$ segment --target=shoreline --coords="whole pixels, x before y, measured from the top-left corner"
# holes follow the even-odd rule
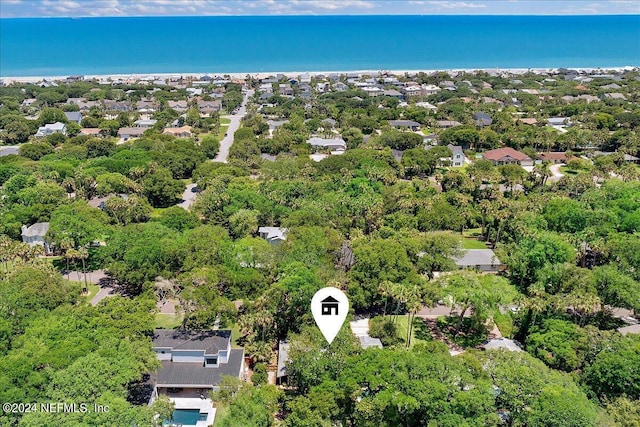
[[[228,76],[233,79],[243,79],[248,75],[254,78],[265,78],[279,74],[287,76],[298,76],[302,74],[307,74],[311,76],[339,74],[357,74],[378,75],[382,73],[387,73],[396,75],[424,73],[430,74],[439,72],[452,73],[469,73],[478,72],[518,74],[524,74],[528,72],[541,73],[554,73],[561,69],[574,70],[580,73],[609,72],[620,72],[640,69],[640,65],[628,66],[598,67],[544,67],[522,68],[505,68],[501,67],[491,68],[482,67],[474,68],[432,69],[398,70],[363,69],[359,70],[317,71],[281,71],[239,72],[203,72],[121,73],[93,74],[81,75],[86,80],[121,80],[126,79],[151,80],[186,77],[215,76]],[[72,75],[0,76],[5,85],[15,83],[34,83],[46,80],[64,80]]]

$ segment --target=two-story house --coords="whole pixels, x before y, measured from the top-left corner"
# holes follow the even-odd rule
[[[154,385],[153,397],[163,394],[172,397],[199,397],[211,391],[219,390],[219,384],[223,375],[229,375],[240,378],[243,369],[244,359],[244,349],[231,349],[231,330],[189,331],[156,329],[153,338],[153,348],[161,364],[153,379]]]

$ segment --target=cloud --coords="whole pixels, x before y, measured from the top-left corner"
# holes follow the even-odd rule
[[[0,17],[43,16],[130,16],[189,15],[203,16],[210,15],[303,15],[358,14],[535,14],[619,14],[640,13],[640,0],[462,0],[1,0]]]
[[[437,1],[433,0],[426,2],[430,5],[445,9],[475,9],[486,8],[487,6],[486,4],[478,3],[473,3],[461,1]]]

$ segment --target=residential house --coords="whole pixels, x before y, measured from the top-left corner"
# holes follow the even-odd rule
[[[538,123],[537,119],[535,118],[520,118],[517,120],[523,124],[530,125],[537,125]]]
[[[117,136],[124,141],[128,141],[129,139],[138,138],[142,136],[146,129],[141,127],[123,127],[118,130]]]
[[[440,87],[434,85],[428,84],[426,85],[422,85],[421,90],[422,97],[423,96],[429,96],[437,93],[442,90],[441,89]]]
[[[383,90],[377,87],[373,86],[366,86],[361,89],[371,97],[382,96],[384,92]]]
[[[174,136],[178,138],[188,138],[192,137],[192,127],[187,125],[180,127],[173,127],[165,128],[162,133],[165,134]]]
[[[312,137],[307,141],[312,147],[316,148],[329,149],[333,151],[346,151],[346,142],[340,137],[327,139],[323,138],[316,137]]]
[[[278,352],[277,366],[276,377],[276,384],[281,385],[286,384],[288,381],[287,363],[289,362],[289,355],[290,345],[285,341],[279,341]]]
[[[81,112],[64,112],[64,113],[66,117],[69,122],[74,122],[80,124],[82,120],[82,116]]]
[[[150,381],[153,387],[150,404],[160,395],[168,396],[178,409],[190,409],[199,411],[200,419],[197,423],[196,427],[212,425],[215,412],[211,401],[205,397],[210,391],[219,391],[223,376],[231,376],[240,379],[244,370],[244,350],[231,348],[231,330],[172,330],[156,329],[152,339],[153,350],[160,362],[159,370],[151,375]]]
[[[333,90],[338,91],[340,92],[345,91],[349,88],[348,87],[345,83],[338,81],[334,83],[333,82],[332,88],[333,86]]]
[[[542,152],[537,154],[537,159],[555,164],[563,163],[565,164],[569,161],[577,157],[572,156],[570,157],[564,152]]]
[[[482,112],[475,112],[472,117],[477,127],[483,127],[490,126],[492,123],[492,119],[490,115],[486,113]]]
[[[626,97],[621,93],[606,93],[602,96],[606,99],[625,100],[626,100]]]
[[[626,163],[636,163],[636,164],[640,163],[640,159],[638,157],[624,153],[622,155],[622,161]],[[594,151],[592,155],[594,159],[595,158],[602,156],[609,156],[619,154],[615,152],[612,152]]]
[[[486,151],[482,155],[483,158],[490,161],[495,165],[516,164],[523,166],[533,166],[534,162],[533,160],[525,154],[510,147],[503,147],[503,148]]]
[[[548,124],[553,127],[568,127],[572,125],[570,118],[564,117],[550,117],[548,120]]]
[[[97,128],[81,128],[79,134],[79,135],[83,135],[96,137],[101,135],[101,129]]]
[[[391,120],[390,119],[389,124],[397,129],[409,129],[412,131],[417,131],[420,129],[421,125],[420,123],[410,120]]]
[[[461,146],[451,145],[453,144],[448,144],[447,146],[452,152],[451,165],[454,167],[461,167],[464,165],[465,161],[465,155],[463,150]]]
[[[264,239],[273,244],[278,243],[285,241],[288,230],[287,228],[275,227],[259,227],[258,232],[259,236]]]
[[[399,99],[401,100],[404,99],[404,95],[402,93],[395,89],[388,89],[383,91],[383,95]]]
[[[428,102],[418,102],[414,105],[417,107],[425,108],[433,112],[437,111],[437,107],[432,104]]]
[[[278,91],[278,93],[282,96],[288,97],[292,97],[294,95],[294,91],[290,84],[279,84]]]
[[[580,100],[583,100],[587,102],[587,103],[598,102],[600,101],[600,97],[599,99],[597,96],[585,94],[581,94],[583,95],[579,95],[576,97]]]
[[[455,263],[459,269],[475,269],[484,272],[498,272],[502,266],[502,264],[491,249],[470,249],[465,251],[461,256],[454,258]]]
[[[108,100],[104,100],[103,103],[106,111],[123,112],[128,112],[132,110],[131,102],[127,101],[120,101]]]
[[[327,82],[321,82],[316,84],[316,91],[319,93],[325,93],[330,91],[330,84]]]
[[[35,137],[45,137],[51,135],[55,133],[62,133],[64,136],[66,133],[66,124],[59,122],[51,124],[46,124],[41,127],[39,127]]]
[[[459,126],[461,125],[461,123],[457,121],[451,120],[439,120],[441,121],[437,121],[438,127],[444,129]]]
[[[185,112],[187,111],[189,107],[187,101],[183,100],[173,101],[169,100],[168,102],[167,100],[167,106],[172,109],[178,112]]]
[[[222,107],[222,104],[220,100],[216,100],[206,101],[198,99],[197,104],[198,109],[201,115],[209,116],[213,113],[221,111]]]
[[[134,126],[136,127],[147,128],[153,127],[157,122],[157,120],[153,119],[139,119],[134,122]]]
[[[21,105],[24,107],[30,107],[37,103],[37,99],[35,98],[30,98],[23,100],[23,101]]]
[[[413,85],[415,86],[409,86],[404,88],[404,92],[405,96],[409,97],[422,96],[422,87],[418,85]]]
[[[141,100],[137,102],[136,101],[135,107],[138,112],[142,113],[151,114],[156,112],[157,110],[157,105],[154,101],[148,100]]]
[[[46,255],[51,254],[51,249],[49,243],[44,239],[47,233],[49,228],[49,222],[43,222],[39,223],[35,223],[28,227],[23,224],[21,228],[21,233],[22,241],[32,247],[38,245],[43,246]]]
[[[87,112],[92,108],[96,107],[100,107],[100,103],[97,101],[79,101],[75,103],[77,104],[80,112]]]

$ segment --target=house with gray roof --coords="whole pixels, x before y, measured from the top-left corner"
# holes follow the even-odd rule
[[[51,124],[46,124],[41,127],[39,127],[35,137],[45,137],[51,135],[55,133],[59,133],[66,134],[66,124],[59,122]]]
[[[483,127],[490,126],[492,123],[492,119],[490,115],[486,113],[482,112],[477,112],[473,114],[473,119],[475,123],[478,127]]]
[[[289,355],[290,345],[285,341],[280,341],[278,349],[277,370],[276,375],[276,384],[281,385],[287,382],[288,379],[287,364],[289,361]]]
[[[455,263],[459,269],[475,269],[484,272],[490,272],[494,273],[499,271],[502,266],[502,264],[491,249],[470,249],[463,252],[461,256],[454,258]]]
[[[138,138],[142,136],[147,129],[143,127],[123,127],[118,130],[117,135],[120,138],[124,141],[128,141],[129,139]]]
[[[69,122],[75,122],[79,124],[80,124],[82,120],[82,116],[81,112],[77,111],[79,112],[64,112],[64,113],[66,117]]]
[[[244,349],[231,349],[231,330],[201,330],[193,331],[156,329],[152,339],[153,349],[161,365],[157,372],[153,374],[151,380],[154,386],[153,399],[159,395],[166,395],[170,397],[196,397],[218,389],[222,376],[229,375],[240,378],[244,367]]]
[[[47,233],[49,228],[49,222],[43,222],[39,223],[35,223],[28,227],[23,224],[21,228],[21,233],[22,241],[32,247],[38,245],[43,246],[46,254],[51,254],[51,249],[49,243],[44,239]]]
[[[270,243],[274,244],[286,240],[286,237],[288,230],[287,228],[275,227],[268,227],[259,227],[258,233],[261,238],[266,240]]]
[[[346,142],[341,138],[332,138],[328,139],[316,137],[311,137],[307,142],[314,148],[329,149],[333,151],[346,151]]]
[[[464,165],[465,159],[465,155],[463,150],[461,146],[457,146],[450,144],[446,145],[452,152],[451,165],[454,167],[461,167]]]
[[[421,125],[421,124],[415,121],[409,120],[390,120],[389,123],[392,126],[397,129],[409,129],[412,131],[416,131],[420,129]]]

